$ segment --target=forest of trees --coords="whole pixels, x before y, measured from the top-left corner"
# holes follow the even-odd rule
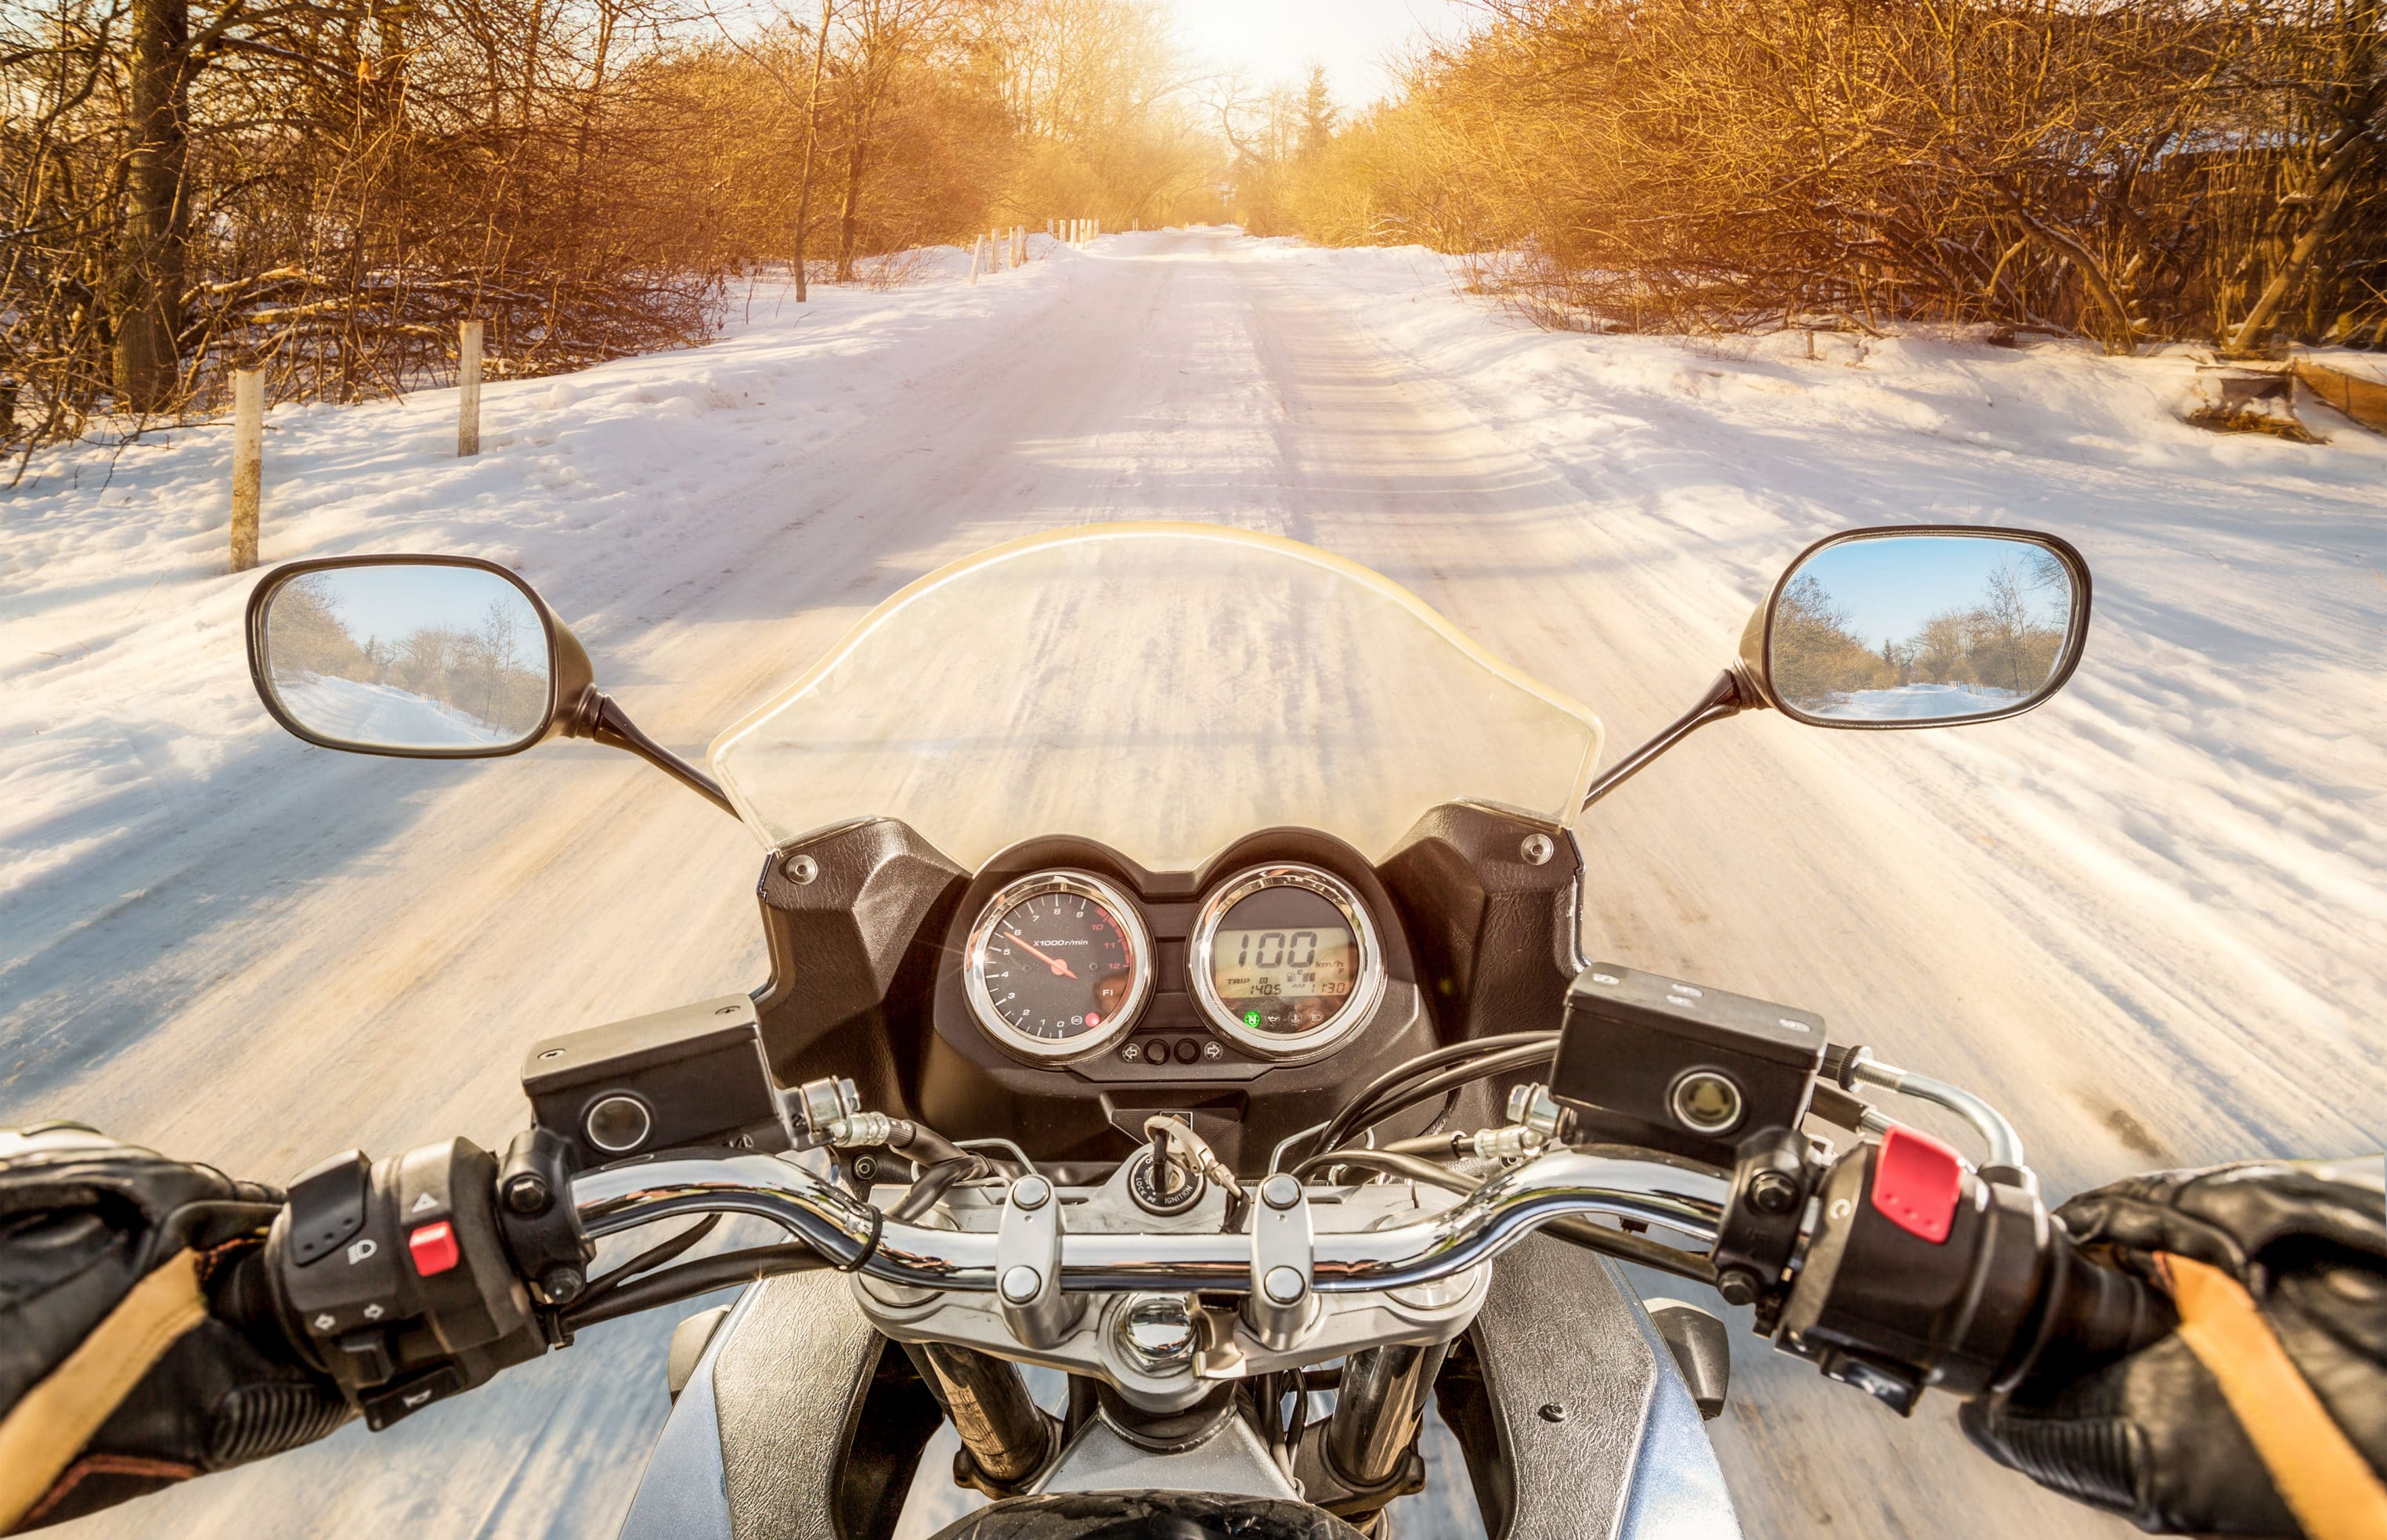
[[[2199,340],[2251,355],[2293,341],[2387,346],[2387,0],[1476,0],[1486,26],[1413,59],[1399,95],[1320,143],[1245,147],[1244,217],[1253,229],[1346,245],[1411,242],[1482,257],[1480,282],[1550,323],[1594,330],[1734,331],[1792,324],[1877,329],[1900,319],[1988,324],[1996,330],[2090,335],[2116,353],[2164,340]]]
[[[452,380],[460,318],[486,322],[490,372],[519,377],[708,337],[739,282],[771,269],[833,284],[894,281],[888,255],[1000,225],[1092,215],[1113,228],[1219,217],[1223,181],[1246,228],[1339,244],[1420,242],[1467,258],[1476,284],[1556,326],[1691,332],[1939,322],[2096,338],[2113,351],[2187,338],[2248,356],[2294,341],[2387,346],[2387,0],[1473,0],[1477,25],[1411,57],[1391,99],[1358,113],[1333,100],[1321,69],[1257,92],[1186,60],[1162,0],[11,0],[0,19],[0,438],[22,452],[103,421],[116,433],[216,410],[232,367],[266,368],[272,396],[348,401]]]
[[[213,409],[232,366],[264,366],[274,398],[361,398],[452,379],[459,319],[485,320],[491,373],[535,374],[708,336],[731,284],[773,265],[833,282],[872,282],[880,255],[997,225],[1099,216],[1114,227],[1217,212],[1218,139],[1157,0],[19,0],[0,10],[0,326],[19,445],[72,435],[101,413],[133,424]]]

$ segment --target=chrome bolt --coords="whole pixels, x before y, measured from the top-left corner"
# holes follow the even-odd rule
[[[1042,1276],[1035,1269],[1021,1264],[1007,1270],[1001,1279],[1001,1294],[1004,1300],[1015,1305],[1023,1305],[1033,1301],[1043,1287]]]
[[[818,862],[810,854],[799,854],[789,858],[783,865],[783,873],[790,880],[799,885],[808,885],[816,880],[820,873]]]
[[[1140,1295],[1128,1302],[1118,1317],[1115,1330],[1118,1343],[1136,1367],[1154,1375],[1182,1373],[1190,1367],[1197,1347],[1202,1319],[1187,1295]]]
[[[1549,836],[1539,832],[1525,837],[1520,847],[1521,857],[1528,864],[1538,866],[1548,864],[1555,854],[1556,845]]]
[[[1278,1173],[1268,1180],[1261,1188],[1261,1197],[1264,1204],[1271,1209],[1285,1210],[1295,1206],[1301,1199],[1301,1185],[1297,1179],[1286,1173]]]
[[[1567,1407],[1559,1403],[1549,1403],[1539,1407],[1538,1415],[1543,1420],[1554,1424],[1563,1424],[1569,1420],[1570,1414]]]
[[[1262,1281],[1263,1291],[1271,1302],[1280,1306],[1288,1306],[1300,1302],[1306,1292],[1306,1285],[1298,1270],[1291,1267],[1282,1266],[1269,1269]]]
[[[1040,1176],[1029,1175],[1014,1182],[1009,1189],[1009,1200],[1014,1206],[1025,1210],[1040,1209],[1049,1201],[1052,1192],[1050,1183]]]

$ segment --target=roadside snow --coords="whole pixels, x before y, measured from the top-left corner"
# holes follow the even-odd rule
[[[277,689],[285,708],[298,722],[325,736],[352,742],[404,744],[420,748],[452,748],[486,746],[512,741],[522,731],[505,732],[441,702],[392,686],[325,675],[309,675],[298,681],[277,678]],[[541,705],[533,704],[530,720],[536,725]]]
[[[801,311],[782,285],[763,282],[737,297],[726,336],[706,348],[620,360],[574,375],[485,385],[481,456],[455,458],[456,392],[447,388],[352,408],[286,404],[268,413],[260,562],[358,551],[438,551],[496,559],[572,602],[584,638],[604,633],[600,600],[661,549],[681,560],[708,541],[708,503],[840,435],[871,431],[848,397],[897,384],[929,345],[957,350],[1003,335],[1088,256],[1036,235],[1029,266],[967,285],[968,253],[951,247],[913,254],[910,285],[887,292],[816,285]],[[0,1025],[6,1025],[11,966],[120,902],[130,878],[108,876],[139,865],[256,740],[279,735],[241,673],[221,664],[241,655],[243,611],[254,576],[225,574],[231,440],[228,423],[145,438],[120,450],[87,444],[41,455],[19,486],[0,492]]]
[[[1831,697],[1824,706],[1808,708],[1812,714],[1838,719],[1873,721],[1936,719],[1999,709],[2014,701],[2017,692],[1965,684],[1912,684],[1894,688],[1846,692]]]

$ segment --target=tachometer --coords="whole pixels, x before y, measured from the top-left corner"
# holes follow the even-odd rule
[[[967,938],[966,989],[977,1020],[996,1041],[1016,1054],[1043,1061],[1073,1060],[1104,1052],[1130,1029],[1151,991],[1153,969],[1149,937],[1139,912],[1108,882],[1084,872],[1051,870],[1008,884],[988,902]]]
[[[1377,933],[1364,903],[1342,879],[1311,865],[1279,864],[1254,868],[1227,880],[1202,904],[1190,940],[1189,964],[1194,993],[1218,1030],[1254,1054],[1282,1060],[1312,1057],[1332,1049],[1362,1027],[1383,992],[1384,972]]]

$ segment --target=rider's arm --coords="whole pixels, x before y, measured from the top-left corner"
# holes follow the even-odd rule
[[[65,1521],[196,1475],[278,1453],[325,1435],[354,1413],[335,1384],[305,1364],[280,1323],[263,1264],[263,1242],[283,1201],[281,1193],[117,1142],[77,1124],[0,1131],[0,1533],[15,1533]]]
[[[2308,1535],[2314,1540],[2381,1540],[2387,1534],[2387,1199],[2381,1196],[2387,1161],[2374,1158],[2322,1163],[2253,1163],[2133,1178],[2073,1198],[2057,1215],[2083,1246],[2168,1292],[2180,1316],[2177,1331],[2088,1376],[2028,1380],[2011,1394],[1967,1404],[1961,1418],[1967,1435],[1992,1457],[2063,1495],[2125,1515],[2145,1531],[2241,1536]]]

